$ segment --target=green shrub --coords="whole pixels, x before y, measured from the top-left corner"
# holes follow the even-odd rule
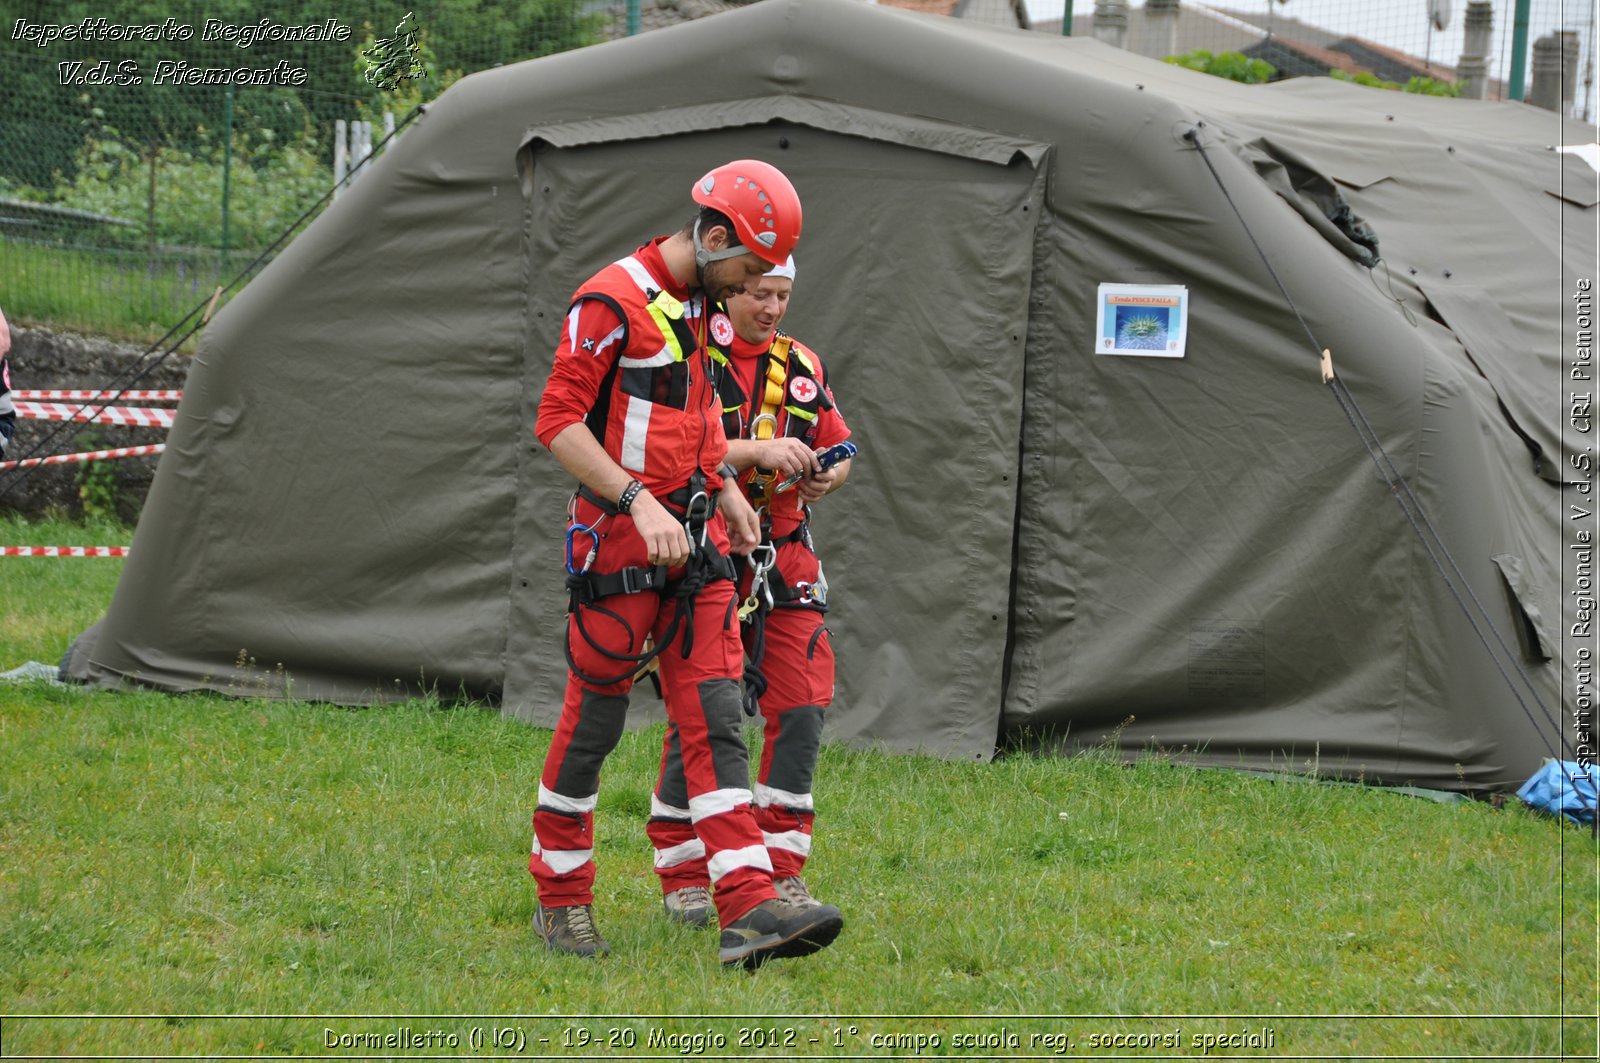
[[[1164,62],[1243,83],[1254,84],[1268,82],[1276,73],[1276,68],[1266,61],[1248,57],[1239,52],[1229,51],[1214,54],[1208,50],[1200,49],[1185,54],[1165,57]]]
[[[145,243],[161,246],[212,247],[220,246],[224,165],[222,145],[210,134],[194,152],[157,143],[135,146],[113,129],[103,127],[84,141],[72,180],[58,180],[55,199],[81,209],[138,221]],[[307,129],[293,143],[277,144],[271,129],[262,128],[253,136],[235,135],[230,168],[229,243],[236,248],[265,247],[328,188],[332,176],[318,159],[314,138]]]
[[[1430,77],[1412,77],[1403,85],[1397,82],[1383,80],[1369,72],[1363,71],[1353,74],[1333,69],[1329,75],[1335,79],[1369,87],[1427,95],[1447,97],[1460,97],[1462,89],[1459,84],[1443,81]]]

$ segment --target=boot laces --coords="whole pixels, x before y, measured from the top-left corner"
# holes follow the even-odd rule
[[[690,909],[708,906],[711,902],[711,895],[708,888],[700,886],[690,886],[676,891],[676,900],[679,907],[686,909]]]
[[[580,905],[567,908],[567,929],[574,940],[585,944],[597,942],[599,938],[590,907],[585,905]]]
[[[793,905],[802,907],[817,903],[802,878],[797,875],[784,878],[776,879],[774,883],[774,887],[781,897]]]

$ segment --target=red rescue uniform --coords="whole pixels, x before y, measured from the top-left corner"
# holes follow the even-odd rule
[[[621,736],[631,682],[629,658],[642,654],[647,635],[663,648],[658,659],[667,713],[681,747],[691,834],[704,850],[720,919],[724,927],[773,895],[771,865],[752,810],[748,755],[739,731],[742,652],[734,617],[735,586],[730,580],[713,578],[684,598],[654,587],[575,604],[568,621],[569,673],[563,707],[541,777],[530,867],[544,908],[593,902],[593,819],[602,762]],[[659,252],[660,239],[595,274],[575,294],[535,426],[543,445],[574,424],[586,423],[612,459],[637,478],[667,507],[682,512],[692,475],[702,474],[708,494],[722,486],[716,471],[727,450],[706,339],[708,324],[704,303],[673,278]],[[592,529],[572,534],[572,566],[600,578],[630,570],[650,572],[645,544],[628,516],[580,493],[573,501],[568,526]],[[705,541],[724,557],[729,545],[724,519],[711,505]],[[685,576],[682,567],[664,573],[669,583]]]
[[[824,713],[833,696],[835,667],[825,619],[826,586],[806,523],[807,514],[797,489],[771,496],[763,521],[764,539],[776,545],[776,566],[769,582],[780,598],[773,609],[743,625],[743,649],[753,664],[746,672],[747,696],[756,693],[764,721],[764,741],[755,790],[756,815],[776,878],[799,875],[810,853],[814,816],[812,788]],[[829,388],[824,365],[815,352],[778,332],[767,343],[751,344],[734,335],[724,349],[730,371],[721,384],[724,429],[731,438],[793,436],[815,450],[842,442],[851,435]],[[682,738],[669,726],[648,832],[656,851],[655,865],[664,893],[707,882],[707,862],[683,807]],[[775,358],[781,358],[783,396],[769,431],[758,433],[756,422],[772,404],[763,402],[764,386]],[[740,475],[740,484],[759,508],[764,500],[765,471],[751,468]],[[750,593],[751,571],[741,566],[740,600]]]

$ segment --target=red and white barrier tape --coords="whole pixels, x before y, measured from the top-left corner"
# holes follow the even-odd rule
[[[16,468],[24,468],[45,465],[95,460],[129,458],[162,453],[165,449],[166,443],[155,444],[49,456],[40,458],[31,458],[0,462],[0,471]]]
[[[17,389],[12,392],[13,399],[35,401],[132,401],[175,402],[181,400],[182,390],[131,390],[122,392],[98,390]]]
[[[56,403],[17,401],[15,405],[17,416],[22,419],[58,421],[80,421],[123,426],[171,428],[175,419],[175,410],[160,408],[115,407],[95,408]]]
[[[67,556],[76,557],[127,557],[130,548],[121,546],[88,546],[84,547],[62,546],[0,546],[0,556],[51,557]]]

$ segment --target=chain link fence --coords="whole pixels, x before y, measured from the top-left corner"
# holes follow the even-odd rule
[[[402,5],[364,0],[183,0],[154,6],[135,0],[7,0],[0,54],[0,283],[0,298],[13,318],[146,340],[156,338],[259,257],[383,137],[385,128],[465,74],[729,9],[742,0],[529,0],[513,5],[486,5],[477,0],[420,0]],[[1529,100],[1593,119],[1594,3],[1578,0],[1074,0],[1071,29],[1159,59],[1172,54],[1219,74],[1218,57],[1237,53],[1247,65],[1240,77],[1333,76],[1414,90],[1510,99],[1519,80]],[[1067,0],[1028,0],[1025,8],[1036,31],[1060,33]]]
[[[466,73],[594,43],[609,15],[605,9],[581,0],[531,0],[503,6],[460,0],[407,3],[213,0],[159,4],[8,1],[0,54],[0,256],[0,296],[12,318],[148,340],[159,336],[252,263],[331,190],[340,167],[357,163],[398,119]]]
[[[1071,6],[1073,35],[1095,37],[1154,59],[1177,55],[1201,64],[1195,53],[1234,54],[1271,68],[1236,80],[1264,80],[1306,76],[1338,76],[1372,86],[1496,100],[1519,99],[1593,123],[1596,116],[1594,75],[1596,4],[1587,0],[1204,0],[1033,0],[1027,5],[1035,31],[1061,33],[1065,9]]]

